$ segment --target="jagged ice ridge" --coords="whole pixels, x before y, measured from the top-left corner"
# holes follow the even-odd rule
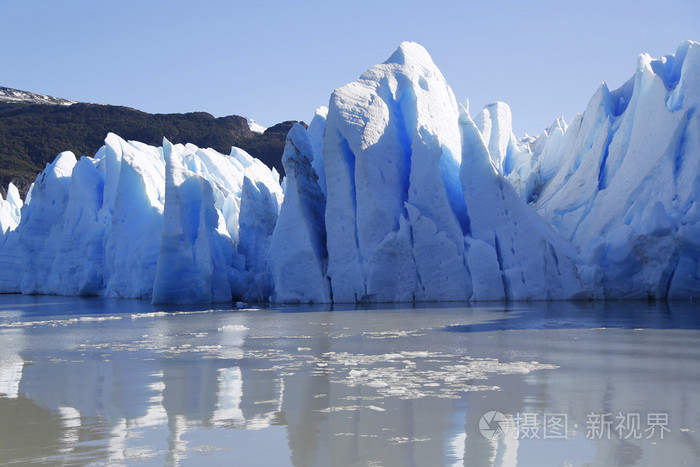
[[[560,118],[538,138],[516,143],[510,128],[510,114],[505,105],[484,109],[481,120],[502,122],[503,130],[495,139],[502,149],[493,160],[526,201],[581,252],[577,260],[581,276],[589,292],[596,298],[627,298],[682,299],[697,298],[700,293],[700,116],[697,112],[700,100],[700,44],[686,40],[675,53],[655,60],[645,53],[639,57],[636,74],[618,89],[611,91],[604,83],[596,92],[584,113],[576,116],[567,127]]]
[[[94,158],[63,153],[40,174],[23,204],[13,184],[0,201],[0,292],[111,296],[150,299],[154,303],[203,303],[236,300],[315,303],[474,300],[528,300],[598,298],[692,298],[700,295],[700,119],[695,111],[700,100],[700,44],[685,41],[675,54],[656,60],[642,54],[636,75],[617,91],[601,86],[586,110],[568,125],[559,118],[538,138],[513,136],[510,109],[503,103],[490,104],[472,119],[466,106],[461,106],[427,52],[417,43],[403,43],[391,57],[333,93],[328,106],[319,108],[308,129],[296,124],[289,133],[282,160],[287,176],[280,186],[278,174],[240,149],[232,148],[230,155],[165,141],[160,149],[110,135]]]

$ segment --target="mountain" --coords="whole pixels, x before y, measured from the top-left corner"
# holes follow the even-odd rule
[[[49,105],[71,105],[77,102],[73,101],[41,94],[37,94],[25,91],[0,86],[0,103],[44,104]]]
[[[262,135],[251,130],[245,118],[235,115],[217,118],[203,112],[179,114],[151,114],[126,107],[81,103],[0,87],[0,141],[4,141],[0,149],[0,186],[5,187],[12,181],[24,196],[37,174],[62,151],[70,150],[77,155],[92,155],[101,146],[106,135],[113,131],[128,140],[137,140],[150,145],[160,145],[164,137],[175,143],[190,143],[203,147],[210,147],[222,153],[228,153],[233,145],[244,149],[283,175],[284,169],[281,160],[286,134],[295,122],[284,122],[265,129]]]

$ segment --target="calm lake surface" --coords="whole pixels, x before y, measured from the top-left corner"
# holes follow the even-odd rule
[[[189,308],[164,308],[137,301],[0,295],[0,464],[96,465],[407,466],[461,465],[478,466],[700,466],[700,307],[691,303],[534,303],[467,307],[455,304],[355,307]]]

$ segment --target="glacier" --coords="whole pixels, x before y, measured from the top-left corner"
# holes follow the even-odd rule
[[[63,153],[39,175],[30,192],[31,197],[21,208],[21,220],[3,234],[0,247],[0,292],[100,296],[149,299],[156,303],[204,303],[237,299],[259,300],[258,289],[270,289],[269,278],[252,267],[245,268],[249,252],[244,246],[261,235],[256,227],[264,217],[274,227],[283,195],[277,172],[237,147],[228,156],[192,145],[173,145],[167,141],[159,148],[125,140],[109,133],[103,147],[92,157],[77,158],[70,152]],[[17,197],[13,194],[2,204],[4,214],[6,203],[18,208]],[[253,187],[262,186],[267,197],[262,199],[259,191]],[[256,265],[267,259],[257,257],[249,261]],[[258,285],[255,280],[269,281]]]
[[[468,258],[473,269],[490,267],[490,272],[484,277],[499,276],[494,273],[500,269],[505,295],[495,297],[490,294],[501,290],[491,285],[492,281],[481,283],[479,290],[487,294],[486,298],[529,299],[583,298],[584,293],[578,278],[578,273],[574,258],[577,252],[573,246],[562,238],[542,219],[526,205],[506,179],[498,173],[492,163],[493,157],[485,145],[483,137],[477,126],[470,117],[466,108],[462,106],[460,116],[463,138],[463,159],[460,174],[470,215],[473,242],[482,242],[476,252]],[[488,245],[491,249],[485,249],[483,244]],[[495,251],[497,263],[493,262]]]
[[[282,160],[286,175],[285,194],[278,220],[272,235],[269,254],[271,271],[274,285],[273,302],[302,303],[308,302],[327,303],[331,301],[330,288],[326,273],[328,253],[326,247],[325,210],[326,203],[324,195],[319,184],[319,179],[313,166],[313,149],[306,129],[300,124],[296,123],[289,132]]]
[[[513,167],[502,167],[502,172],[538,213],[581,252],[577,259],[582,278],[593,297],[624,299],[692,299],[700,296],[700,138],[700,116],[696,111],[700,102],[700,43],[687,41],[679,46],[676,53],[654,60],[647,54],[640,55],[635,75],[619,88],[611,91],[604,83],[595,93],[583,114],[578,114],[568,126],[559,119],[540,137],[512,151]]]
[[[17,188],[13,183],[9,183],[7,191],[7,199],[4,199],[0,194],[0,239],[7,231],[15,229],[19,223],[21,218],[21,209],[24,204]]]
[[[414,43],[403,43],[388,60],[367,70],[358,80],[334,91],[325,118],[323,141],[310,125],[311,149],[305,152],[313,167],[323,167],[324,174],[304,177],[305,186],[325,186],[325,217],[293,216],[296,220],[326,227],[316,238],[326,238],[327,258],[318,256],[313,268],[296,268],[298,291],[285,290],[285,297],[314,302],[325,302],[325,290],[319,288],[316,296],[304,295],[306,284],[316,282],[318,271],[325,268],[333,301],[342,303],[511,299],[565,299],[585,296],[573,259],[577,251],[534,214],[491,164],[487,148],[474,146],[473,128],[460,120],[460,111],[454,94],[424,48]],[[307,248],[308,236],[285,236],[287,248],[278,252],[284,257],[275,261],[289,262],[298,248]],[[313,163],[320,153],[312,148],[323,147],[323,163]],[[290,203],[282,206],[281,216],[287,216],[286,209],[299,209]],[[527,268],[543,265],[542,270],[528,272]]]
[[[499,102],[488,105],[472,117],[467,104],[460,106],[444,77],[422,45],[404,41],[387,61],[369,68],[357,80],[333,91],[327,106],[318,107],[308,128],[297,123],[288,133],[282,161],[287,175],[281,183],[277,172],[235,146],[229,154],[166,141],[158,148],[108,134],[103,147],[92,157],[63,152],[39,175],[23,203],[14,184],[8,187],[6,199],[0,198],[0,292],[14,293],[103,296],[146,299],[155,304],[266,301],[285,303],[340,303],[631,298],[690,299],[700,296],[700,118],[696,112],[700,99],[700,44],[686,41],[672,54],[655,60],[643,53],[634,76],[616,91],[602,84],[584,111],[568,124],[560,117],[537,137],[515,138],[510,107]]]

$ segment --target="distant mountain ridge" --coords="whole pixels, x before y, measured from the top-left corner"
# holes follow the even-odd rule
[[[33,93],[26,91],[0,86],[0,102],[7,103],[45,104],[54,105],[71,105],[78,102],[70,100],[41,94]]]
[[[135,140],[159,147],[164,137],[174,143],[191,143],[203,148],[210,147],[222,153],[229,154],[232,145],[241,148],[284,175],[281,158],[287,134],[294,122],[283,122],[266,129],[261,134],[251,130],[245,117],[234,115],[217,118],[205,112],[196,112],[180,114],[151,114],[127,107],[110,105],[82,103],[0,86],[0,191],[4,197],[8,182],[16,183],[23,197],[39,172],[61,152],[71,150],[76,156],[93,155],[101,147],[108,132],[113,132],[128,140]]]

